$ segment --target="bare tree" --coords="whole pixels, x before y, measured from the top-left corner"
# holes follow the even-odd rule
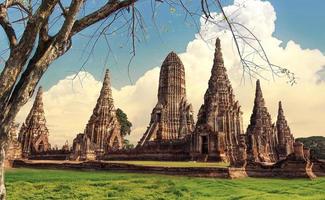
[[[139,0],[117,0],[97,1],[103,4],[90,12],[85,8],[90,1],[84,0],[69,0],[65,1],[57,0],[0,0],[0,24],[6,34],[8,42],[8,48],[0,53],[0,65],[3,61],[3,69],[0,75],[0,165],[0,200],[5,199],[6,194],[4,182],[4,166],[6,146],[8,139],[8,133],[10,126],[20,109],[28,100],[32,95],[39,81],[52,62],[69,51],[72,45],[72,38],[90,26],[108,21],[103,27],[99,26],[97,34],[109,41],[107,31],[111,29],[111,24],[120,16],[126,18],[125,23],[121,27],[127,24],[131,39],[132,56],[135,56],[136,26],[142,27],[142,20],[140,11],[136,10],[135,3]],[[182,0],[151,0],[152,12],[155,12],[155,7],[156,3],[163,3],[168,4],[172,7],[179,6],[185,12],[185,17],[191,19],[198,30],[199,29],[194,18],[203,13],[207,20],[215,22],[210,12],[210,7],[214,6],[220,10],[232,33],[242,62],[243,68],[250,71],[259,66],[253,64],[246,59],[239,47],[239,38],[244,42],[245,37],[235,30],[236,24],[229,19],[226,15],[219,0],[201,0],[201,7],[196,9],[196,11],[191,11]],[[261,55],[272,70],[275,66],[270,63],[264,50]],[[58,27],[54,34],[51,28],[54,26]],[[3,57],[1,54],[5,52],[8,56]],[[10,14],[15,16],[10,18]],[[261,52],[256,49],[256,53]]]
[[[110,0],[100,8],[78,19],[77,18],[83,4],[87,2],[82,0],[71,0],[69,7],[64,7],[59,0],[43,0],[32,5],[31,0],[27,4],[18,0],[7,0],[0,4],[0,23],[6,34],[10,45],[10,51],[9,56],[5,62],[4,68],[0,76],[0,143],[1,141],[0,158],[1,168],[0,199],[5,199],[4,172],[5,147],[8,140],[7,134],[11,123],[20,109],[32,95],[38,82],[53,61],[64,54],[71,48],[72,42],[72,37],[86,28],[134,4],[136,0],[126,0],[122,1],[116,0]],[[26,22],[22,35],[18,38],[14,28],[8,18],[8,11],[12,8],[18,8],[19,11],[23,12],[23,16],[20,20]],[[49,34],[50,18],[58,9],[61,9],[61,13],[64,18],[62,25],[56,34],[52,35]]]

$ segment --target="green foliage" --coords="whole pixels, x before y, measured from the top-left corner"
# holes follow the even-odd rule
[[[325,159],[325,137],[319,136],[311,136],[313,137],[301,138],[297,138],[296,141],[299,141],[303,143],[306,147],[310,148],[311,152],[311,156],[315,158],[321,159]]]
[[[123,137],[127,135],[130,135],[132,124],[128,119],[127,115],[119,108],[116,110],[116,114],[119,122],[121,126],[121,133]]]
[[[130,200],[138,200],[142,199],[151,200],[169,200],[180,199],[189,200],[234,199],[285,200],[292,200],[309,199],[311,200],[324,199],[325,195],[325,178],[319,178],[315,180],[299,179],[292,180],[284,179],[257,179],[249,178],[237,180],[195,178],[187,177],[146,174],[122,173],[91,171],[76,171],[21,169],[13,169],[6,173],[8,199],[23,200],[21,199],[36,200],[42,199],[97,200],[111,199]]]

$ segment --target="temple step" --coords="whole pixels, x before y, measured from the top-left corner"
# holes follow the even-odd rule
[[[207,162],[208,160],[208,155],[207,154],[203,154],[203,155],[198,156],[197,161],[200,162]]]

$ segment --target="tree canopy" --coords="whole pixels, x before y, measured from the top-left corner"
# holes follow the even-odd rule
[[[116,114],[119,122],[121,126],[121,133],[123,137],[128,136],[126,135],[130,135],[132,124],[128,119],[127,114],[125,114],[119,107],[116,111]]]
[[[310,148],[311,153],[311,157],[313,158],[320,159],[324,159],[325,161],[325,137],[321,136],[311,136],[313,137],[301,138],[297,138],[296,141],[299,141],[303,143],[306,147]]]

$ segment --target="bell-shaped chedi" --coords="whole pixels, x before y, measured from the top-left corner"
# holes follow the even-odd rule
[[[184,138],[187,135],[192,132],[194,125],[192,106],[187,102],[186,97],[185,72],[183,64],[177,54],[171,51],[165,59],[161,67],[160,73],[158,93],[158,102],[152,112],[149,126],[137,146],[142,146],[148,141],[171,141]]]
[[[242,114],[239,103],[235,100],[235,96],[229,79],[227,73],[224,63],[221,50],[220,40],[219,37],[216,41],[215,48],[214,60],[210,78],[208,88],[204,96],[204,103],[201,107],[198,114],[198,119],[192,139],[191,148],[191,153],[193,157],[197,156],[200,157],[205,156],[205,160],[216,160],[233,161],[233,154],[238,146],[238,140],[240,135],[243,134],[242,119]]]
[[[293,153],[293,150],[294,138],[287,123],[287,120],[285,119],[284,112],[283,110],[281,100],[279,103],[278,114],[276,123],[276,127],[277,133],[278,143],[277,150],[279,159],[285,159],[289,154]]]
[[[22,148],[23,156],[28,158],[28,155],[35,153],[41,153],[50,150],[51,146],[48,139],[49,131],[46,125],[45,113],[44,112],[42,97],[43,93],[42,87],[39,87],[34,103],[27,117],[20,130],[19,137],[18,139],[21,144]]]
[[[109,151],[115,150],[123,148],[123,139],[120,132],[121,127],[119,123],[117,118],[113,100],[109,72],[107,69],[105,76],[102,88],[98,99],[96,105],[90,118],[86,126],[84,133],[79,135],[74,141],[73,148],[73,153],[75,158],[80,156],[80,159],[88,160],[98,158],[103,155]]]
[[[250,123],[247,129],[247,148],[248,160],[254,162],[256,161],[261,162],[273,162],[277,160],[276,152],[275,148],[277,143],[277,139],[274,127],[272,123],[271,117],[265,105],[265,100],[264,100],[259,80],[257,80],[256,85],[256,90],[254,103],[253,112],[250,119]]]

